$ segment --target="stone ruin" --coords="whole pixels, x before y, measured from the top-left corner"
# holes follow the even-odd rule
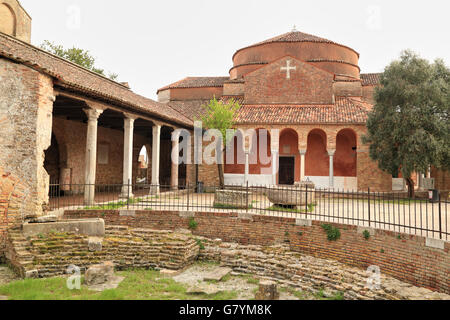
[[[243,191],[239,190],[230,190],[224,189],[226,190],[216,190],[214,198],[214,207],[219,208],[242,209],[246,209],[250,208],[250,201],[251,193],[244,190]]]
[[[303,209],[308,204],[314,203],[315,199],[315,187],[314,183],[307,181],[302,182],[298,182],[293,186],[278,186],[271,188],[267,188],[266,193],[268,198],[270,202],[277,206],[282,207],[287,207],[295,209]]]
[[[195,261],[199,253],[199,245],[189,232],[160,231],[119,226],[109,226],[105,227],[102,218],[82,221],[63,221],[54,223],[29,225],[24,229],[17,227],[9,230],[7,239],[6,258],[8,263],[18,275],[24,278],[40,278],[66,275],[69,266],[75,265],[83,272],[92,266],[107,261],[111,261],[117,269],[138,268],[147,268],[177,270],[184,269]]]

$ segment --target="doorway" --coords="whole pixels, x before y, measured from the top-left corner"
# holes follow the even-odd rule
[[[295,179],[295,157],[280,157],[279,162],[279,184],[282,185],[294,185]]]

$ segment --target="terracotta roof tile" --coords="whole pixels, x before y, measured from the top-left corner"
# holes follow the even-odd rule
[[[238,112],[236,119],[236,124],[307,124],[311,123],[315,124],[338,123],[355,123],[362,124],[367,121],[368,105],[356,100],[345,98],[336,98],[336,105],[244,105]]]
[[[159,93],[161,91],[174,88],[190,88],[213,87],[223,87],[224,83],[230,79],[229,77],[188,77],[177,82],[176,82],[159,89],[157,92]]]
[[[240,51],[245,49],[262,45],[270,43],[283,42],[309,42],[328,43],[333,44],[350,49],[354,51],[359,55],[355,50],[347,46],[342,45],[327,39],[316,36],[309,34],[297,31],[293,31],[269,39],[246,47],[238,50],[235,54]]]
[[[58,79],[57,85],[97,98],[106,100],[118,105],[136,110],[158,118],[191,127],[194,122],[168,105],[157,102],[134,93],[126,87],[120,84],[95,73],[66,60],[26,43],[4,34],[0,32],[0,55],[38,70],[57,79]]]
[[[190,119],[194,121],[200,118],[203,114],[205,110],[203,106],[206,104],[208,104],[210,100],[190,100],[186,101],[172,101],[167,104]]]
[[[370,73],[368,74],[363,74],[359,75],[361,76],[362,85],[365,86],[372,86],[379,85],[380,83],[380,79],[381,73]]]

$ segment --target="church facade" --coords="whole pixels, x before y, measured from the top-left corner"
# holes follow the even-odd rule
[[[362,74],[358,64],[360,55],[354,49],[323,38],[295,31],[238,50],[233,57],[233,65],[227,77],[189,77],[157,90],[159,101],[167,104],[192,118],[198,117],[203,111],[203,105],[214,97],[224,100],[234,99],[242,105],[236,116],[235,127],[244,135],[250,128],[258,131],[265,130],[269,132],[266,149],[270,162],[260,159],[261,140],[256,139],[243,151],[251,155],[258,155],[256,161],[241,163],[224,159],[225,183],[258,185],[289,184],[309,179],[319,187],[352,190],[371,190],[392,191],[392,177],[378,169],[377,163],[370,161],[368,147],[361,142],[366,130],[367,115],[373,106],[373,93],[379,82],[379,74]],[[217,183],[217,169],[213,166],[201,165],[199,169],[199,180],[208,183]],[[235,142],[233,151],[236,155],[239,144]]]

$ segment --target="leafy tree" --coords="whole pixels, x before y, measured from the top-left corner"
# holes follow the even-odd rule
[[[218,165],[218,170],[220,187],[223,188],[225,183],[224,182],[224,175],[223,166],[219,160],[222,157],[228,143],[230,142],[226,140],[232,137],[227,136],[226,132],[233,127],[235,114],[239,110],[240,106],[238,102],[233,99],[231,99],[226,102],[219,101],[214,97],[208,104],[204,106],[205,110],[204,115],[199,119],[203,122],[203,127],[207,129],[215,129],[219,130],[222,136],[223,148],[220,154],[216,153],[216,162]]]
[[[381,86],[376,89],[375,94],[376,103],[369,115],[367,125],[368,133],[363,139],[363,143],[370,143],[370,157],[378,162],[380,168],[396,177],[401,173],[408,183],[410,196],[414,196],[414,187],[411,177],[414,172],[425,173],[432,166],[445,170],[450,170],[450,123],[449,119],[450,107],[450,69],[445,65],[444,61],[439,59],[431,63],[408,50],[403,52],[399,60],[393,61],[385,70],[381,77]]]
[[[101,75],[105,76],[105,70],[101,69],[95,67],[95,58],[86,50],[73,47],[69,49],[64,48],[62,45],[57,45],[52,42],[45,40],[40,46],[40,48],[58,56],[61,57]],[[114,73],[110,73],[106,76],[111,79],[117,81],[118,75]]]

